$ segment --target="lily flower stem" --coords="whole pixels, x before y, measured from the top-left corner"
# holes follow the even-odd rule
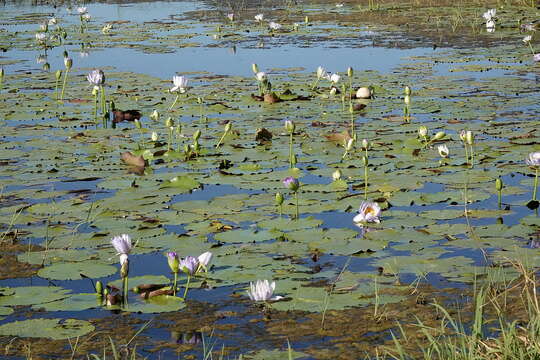
[[[470,167],[473,168],[474,164],[474,152],[473,145],[470,145],[470,156],[471,160]]]
[[[179,272],[174,272],[174,278],[172,290],[173,290],[173,296],[176,296],[177,287],[178,273]]]
[[[169,106],[169,110],[172,110],[176,104],[179,99],[179,94],[177,94],[174,101],[170,107]]]
[[[189,288],[191,277],[192,276],[188,274],[187,276],[187,280],[186,284],[183,299],[184,297],[184,301],[186,299],[188,290]]]
[[[533,47],[532,46],[531,42],[529,40],[528,44],[533,56],[535,55],[535,52]]]
[[[59,80],[57,77],[55,84],[55,95],[57,102],[59,99],[59,94],[58,90]]]
[[[98,102],[97,93],[95,93],[94,96],[94,122],[96,125],[97,127],[97,106]]]
[[[311,89],[313,92],[316,88],[319,82],[319,78],[317,78],[314,82],[311,87]]]
[[[281,204],[277,207],[279,207],[279,215],[281,219],[282,216],[282,205]]]
[[[292,168],[293,168],[293,132],[290,132],[289,145],[289,167]]]
[[[365,166],[364,167],[364,178],[365,182],[364,191],[364,197],[367,201],[368,185],[368,169],[367,165]]]
[[[171,149],[172,140],[173,130],[172,131],[170,127],[168,130],[168,141],[167,150],[170,151]]]
[[[127,305],[128,303],[128,278],[127,276],[122,279],[123,281],[123,301],[124,305]]]
[[[295,194],[295,220],[298,220],[299,218],[299,213],[298,196],[298,191],[296,191]]]
[[[498,190],[498,208],[501,209],[502,201],[502,190]]]
[[[103,86],[101,84],[100,88],[101,98],[101,105],[102,115],[105,117],[107,111],[106,100],[105,91]]]
[[[348,150],[347,152],[346,148],[342,157],[342,161],[345,159],[348,154]]]
[[[466,160],[466,164],[469,164],[469,160],[468,147],[466,143],[464,143],[465,152]]]
[[[66,70],[64,74],[64,78],[61,93],[60,100],[63,100],[64,98],[64,94],[67,81],[67,80],[69,69],[66,68]]]
[[[355,122],[355,118],[353,113],[351,112],[350,116],[351,116],[350,122],[351,124],[351,133],[353,140],[357,141],[356,140]],[[349,100],[352,101],[352,100],[353,99]]]
[[[536,167],[535,172],[534,188],[533,193],[533,199],[531,200],[536,200],[537,192],[538,183],[539,167]]]
[[[227,136],[228,132],[224,132],[224,133],[221,137],[219,141],[216,145],[216,148],[219,148],[223,141],[226,136]]]

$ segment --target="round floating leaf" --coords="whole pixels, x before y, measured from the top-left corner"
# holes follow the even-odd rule
[[[39,305],[35,305],[31,308],[34,310],[38,310],[42,309],[46,311],[79,311],[97,307],[101,306],[101,298],[95,293],[83,293],[81,294],[75,294],[61,300]]]
[[[187,176],[177,176],[166,182],[163,186],[166,187],[171,187],[181,192],[188,192],[199,187],[200,187],[200,183],[196,181],[193,177]]]
[[[59,263],[48,266],[38,271],[38,275],[45,278],[56,280],[77,280],[82,278],[80,274],[83,274],[91,278],[100,278],[114,274],[117,270],[117,268],[113,266],[104,264],[89,262],[79,262],[77,263]]]
[[[61,340],[81,336],[93,331],[95,329],[93,325],[87,321],[74,319],[42,319],[40,318],[14,322],[6,324],[0,326],[0,335],[39,338],[48,338],[56,340]]]
[[[25,287],[12,288],[9,290],[15,290],[14,294],[7,296],[0,296],[0,306],[6,306],[29,305],[40,304],[59,300],[69,296],[69,291],[60,287],[34,286]]]
[[[138,299],[137,303],[129,303],[127,307],[123,309],[130,312],[147,313],[157,313],[177,311],[185,307],[185,302],[179,297],[164,295],[153,297],[147,300]]]

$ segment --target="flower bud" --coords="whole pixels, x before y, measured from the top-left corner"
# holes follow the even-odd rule
[[[64,61],[65,67],[68,71],[69,70],[72,68],[73,60],[71,58],[67,57],[68,58],[64,58]]]
[[[309,17],[307,16],[306,15],[304,20],[305,24],[308,24],[309,22]]]
[[[193,145],[193,149],[195,153],[199,153],[200,148],[200,144],[196,141]]]
[[[151,135],[151,139],[154,143],[155,142],[158,140],[158,136],[157,132],[153,131]]]
[[[501,191],[502,190],[504,185],[501,178],[499,178],[501,177],[497,178],[495,182],[495,186],[497,191]]]
[[[420,126],[418,130],[418,135],[423,138],[427,137],[428,130],[426,126]]]
[[[293,25],[293,31],[298,31],[299,27],[299,24],[295,22]]]
[[[189,144],[184,144],[184,153],[187,154],[191,153],[191,148]]]
[[[193,139],[196,143],[198,141],[201,135],[201,133],[200,129],[197,129],[193,135]]]
[[[57,70],[55,73],[55,75],[56,81],[60,80],[61,76],[62,76],[62,72],[61,70]]]
[[[405,86],[404,90],[404,94],[407,96],[410,96],[412,93],[411,88],[409,86]]]
[[[149,115],[151,116],[149,116],[151,120],[157,121],[159,118],[159,112],[158,114],[157,110],[155,110]]]
[[[363,156],[362,159],[363,166],[367,167],[369,163],[368,160],[369,159],[365,156]]]
[[[3,80],[5,73],[4,69],[2,68],[4,67],[0,67],[0,81]]]
[[[197,97],[197,102],[198,104],[202,104],[203,101],[201,97]]]
[[[170,268],[173,273],[178,273],[179,271],[179,260],[178,256],[176,252],[169,252],[166,254],[167,258],[168,264]]]
[[[367,139],[363,139],[362,142],[362,149],[365,150],[369,150],[369,143]]]
[[[446,135],[444,131],[440,131],[436,133],[433,140],[436,141],[434,140],[439,140],[443,139]]]
[[[354,71],[352,67],[348,67],[347,72],[348,77],[352,77],[354,73]]]
[[[42,69],[47,72],[50,70],[50,64],[47,62],[42,65]]]
[[[341,170],[339,169],[337,169],[333,172],[332,177],[334,181],[336,181],[341,179],[342,175]]]
[[[172,117],[168,117],[165,122],[165,126],[168,127],[172,127],[174,124]]]
[[[466,132],[466,136],[465,137],[467,144],[472,145],[474,144],[474,136],[472,132],[470,130]]]
[[[354,139],[351,138],[349,139],[345,142],[345,147],[346,151],[351,151],[353,148],[354,143]]]
[[[232,122],[229,121],[225,126],[224,132],[227,134],[231,131],[232,127]]]
[[[407,105],[411,104],[410,103],[410,96],[408,95],[407,94],[404,98],[404,103]]]
[[[98,280],[95,285],[96,294],[100,296],[104,295],[103,294],[103,286],[102,282]]]
[[[92,94],[93,96],[97,96],[97,95],[99,92],[99,87],[95,86],[92,89]]]
[[[63,57],[64,59],[68,57],[69,56],[67,50],[64,50],[63,53]]]
[[[134,124],[137,129],[141,129],[142,127],[142,125],[139,119],[135,119],[134,122]]]
[[[466,141],[466,132],[465,130],[461,130],[459,134],[460,140],[464,142]]]
[[[280,206],[281,205],[283,204],[284,199],[283,195],[279,192],[277,193],[276,193],[275,197],[275,201],[276,205]]]
[[[297,158],[296,154],[293,154],[291,161],[292,160],[291,162],[293,166],[297,164]]]
[[[337,90],[335,87],[332,87],[330,90],[330,95],[332,95],[332,96],[336,94]]]
[[[294,133],[295,129],[295,125],[293,121],[291,120],[286,120],[285,123],[285,128],[288,133]]]
[[[259,73],[259,69],[257,64],[253,63],[252,66],[252,70],[254,74],[255,74]]]

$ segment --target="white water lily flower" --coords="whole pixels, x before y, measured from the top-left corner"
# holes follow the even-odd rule
[[[341,77],[337,74],[332,74],[329,79],[333,84],[335,84],[339,82]]]
[[[449,154],[449,150],[447,146],[444,144],[440,145],[437,148],[439,155],[443,158],[447,158]]]
[[[86,14],[88,10],[87,11],[87,7],[78,7],[77,9],[77,13],[81,15]]]
[[[269,24],[269,28],[272,30],[278,30],[282,28],[282,25],[278,23],[274,22],[270,22]]]
[[[231,21],[235,20],[234,19],[234,13],[228,13],[227,16],[227,18]]]
[[[263,21],[264,17],[265,16],[261,13],[256,15],[254,16],[256,17],[254,17],[256,21],[261,22]]]
[[[256,79],[260,82],[262,82],[266,80],[267,78],[267,76],[265,72],[257,72],[256,75]]]
[[[527,44],[532,40],[532,36],[530,35],[528,35],[526,36],[521,40],[526,44]]]
[[[534,54],[533,57],[533,61],[538,62],[540,62],[540,53],[536,53],[538,54]]]
[[[370,99],[372,95],[372,92],[370,88],[368,87],[359,87],[356,93],[356,98],[359,99]]]
[[[112,30],[113,27],[112,24],[106,24],[101,30],[103,34],[107,34],[110,30]]]
[[[325,67],[319,66],[317,69],[316,75],[317,73],[317,77],[320,81],[321,78],[325,77],[326,73],[326,70],[323,68]]]
[[[132,249],[132,245],[130,236],[126,234],[122,234],[111,239],[111,243],[117,252],[120,257],[120,264],[123,265],[128,258],[128,256]]]
[[[342,176],[341,170],[339,169],[337,169],[333,172],[332,177],[334,181],[336,181],[340,180]]]
[[[489,21],[494,19],[496,15],[496,9],[493,8],[488,10],[483,14],[483,18],[487,20],[485,21]]]
[[[197,272],[202,270],[206,271],[211,260],[213,256],[214,255],[210,252],[206,252],[198,256],[199,269],[198,267]]]
[[[170,90],[171,92],[180,91],[180,93],[185,93],[187,88],[188,80],[185,76],[173,76],[173,81],[174,87]]]
[[[359,214],[353,218],[353,222],[358,224],[369,223],[380,223],[379,217],[381,213],[380,206],[376,202],[362,201],[362,202],[359,208]]]
[[[336,6],[338,8],[340,8],[344,6],[344,4],[342,3],[337,3]]]
[[[40,42],[44,42],[46,38],[46,35],[47,34],[39,32],[41,33],[36,33],[35,36],[36,41]]]
[[[528,165],[534,167],[540,167],[540,152],[531,152],[533,153],[529,153],[526,159],[527,166]]]
[[[254,283],[250,282],[250,289],[247,293],[251,300],[256,301],[278,300],[283,297],[278,296],[273,298],[272,295],[275,289],[275,284],[274,280],[271,284],[268,280],[258,280]]]
[[[85,21],[89,21],[91,19],[91,15],[87,13],[84,14],[80,17]]]
[[[57,19],[54,17],[50,18],[48,21],[48,25],[56,25],[57,23]]]

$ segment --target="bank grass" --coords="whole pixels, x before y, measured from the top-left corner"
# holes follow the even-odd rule
[[[472,309],[460,309],[455,315],[451,315],[450,307],[436,303],[431,304],[440,318],[439,326],[428,326],[417,317],[414,326],[406,328],[398,322],[395,331],[391,331],[393,346],[385,347],[382,355],[376,354],[375,359],[388,359],[409,360],[413,359],[436,360],[540,360],[540,308],[537,293],[538,284],[535,270],[526,268],[522,263],[510,262],[520,275],[517,279],[505,285],[503,289],[495,283],[490,282],[475,291]],[[472,319],[465,321],[463,316],[466,310],[472,312]]]

